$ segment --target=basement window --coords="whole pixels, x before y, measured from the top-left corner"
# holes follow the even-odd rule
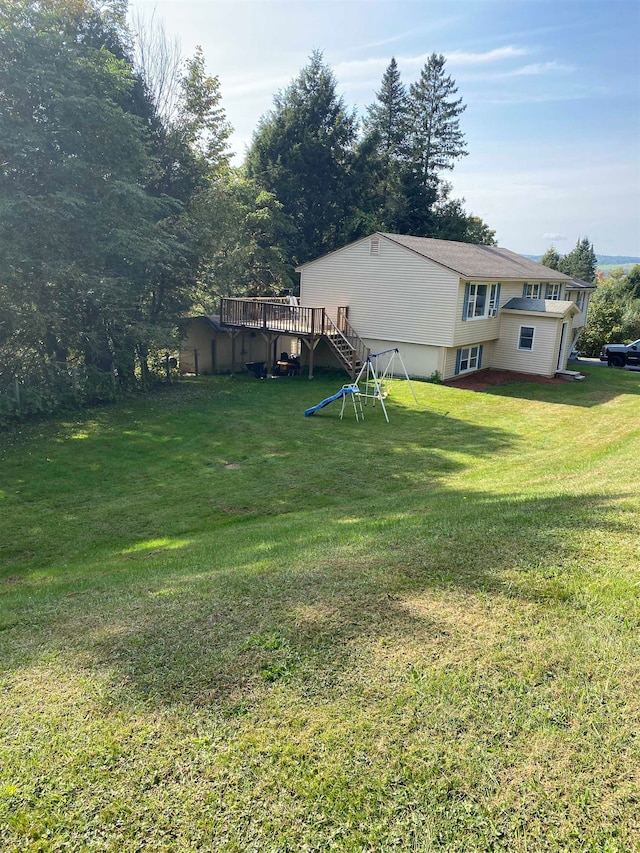
[[[482,353],[483,349],[482,345],[479,345],[470,347],[458,349],[456,355],[455,375],[480,369],[482,361]]]

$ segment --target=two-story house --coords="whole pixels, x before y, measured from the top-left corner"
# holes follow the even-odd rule
[[[596,286],[573,278],[502,248],[384,233],[376,233],[299,267],[301,279],[300,304],[307,309],[322,306],[328,317],[348,318],[348,324],[373,352],[399,347],[409,374],[427,378],[437,373],[444,379],[488,367],[551,376],[566,367],[568,357],[586,323],[589,295]],[[313,356],[316,365],[337,366],[334,347],[319,341]]]

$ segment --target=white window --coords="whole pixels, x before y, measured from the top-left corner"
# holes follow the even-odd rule
[[[479,345],[459,350],[459,366],[458,373],[477,369],[480,365],[480,349]]]
[[[487,307],[487,285],[481,284],[469,284],[469,297],[467,313],[467,319],[486,317]]]
[[[547,283],[546,286],[545,298],[551,300],[561,300],[561,284],[557,284]]]
[[[537,299],[541,298],[541,283],[527,283],[524,285],[523,296],[526,298],[532,298]]]
[[[483,319],[489,317],[496,316],[497,313],[499,288],[499,284],[467,284],[468,292],[466,314],[464,319]]]
[[[523,350],[532,350],[533,348],[535,331],[535,327],[521,326],[519,332],[519,336],[518,349]]]

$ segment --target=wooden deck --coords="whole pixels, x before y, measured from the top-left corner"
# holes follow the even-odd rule
[[[283,335],[300,338],[309,349],[309,378],[313,377],[314,352],[320,340],[326,340],[341,364],[353,379],[368,356],[369,350],[348,322],[346,308],[338,309],[338,316],[334,322],[323,307],[290,306],[285,299],[260,299],[221,298],[220,322],[229,329],[238,331],[245,329],[260,331],[270,342],[275,342],[278,336]]]
[[[291,336],[321,336],[326,333],[326,313],[324,308],[295,307],[288,305],[284,299],[280,300],[222,298],[220,316],[223,325],[239,328],[255,329]]]

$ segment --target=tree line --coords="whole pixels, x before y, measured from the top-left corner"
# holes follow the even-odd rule
[[[640,265],[635,265],[627,274],[622,267],[615,269],[606,277],[597,271],[597,261],[593,244],[585,237],[578,240],[575,247],[562,257],[554,246],[550,247],[540,260],[542,264],[588,283],[597,282],[598,287],[591,297],[587,324],[579,340],[579,350],[588,357],[598,357],[604,344],[617,342],[626,342],[640,337]]]
[[[184,62],[158,21],[132,29],[127,22],[127,0],[0,0],[0,420],[15,413],[16,403],[5,391],[27,376],[30,386],[19,395],[22,413],[108,397],[119,387],[150,380],[157,354],[175,348],[178,319],[196,311],[215,313],[220,295],[272,295],[296,286],[295,266],[377,230],[495,245],[495,234],[486,223],[466,211],[445,177],[468,152],[460,122],[465,106],[442,56],[433,52],[415,82],[405,85],[395,58],[388,65],[375,98],[361,120],[338,94],[336,77],[318,50],[288,87],[275,94],[272,109],[260,119],[242,167],[233,167],[229,142],[232,130],[225,115],[219,79],[207,73],[201,49]]]

